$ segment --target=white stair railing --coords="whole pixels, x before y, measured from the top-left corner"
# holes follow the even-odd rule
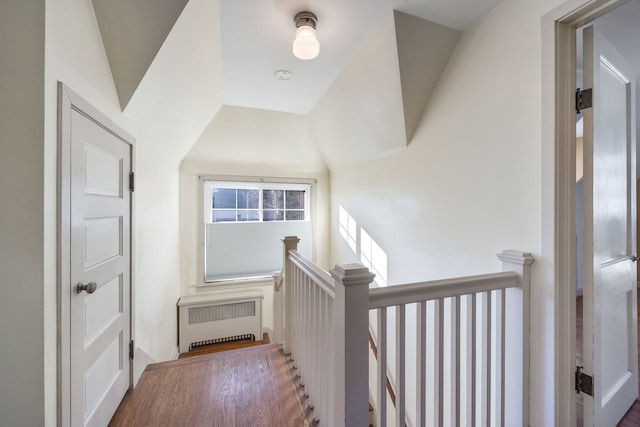
[[[369,289],[375,275],[359,264],[338,265],[329,273],[302,257],[297,251],[298,237],[284,237],[284,280],[279,292],[284,292],[283,310],[273,314],[283,317],[284,350],[294,359],[315,417],[323,426],[368,426],[369,386],[373,388],[377,426],[382,427],[388,424],[387,413],[393,414],[393,425],[476,426],[527,426],[529,416],[529,267],[533,260],[531,254],[507,250],[498,255],[503,264],[504,272],[499,273]],[[377,380],[369,384],[368,357],[369,309],[376,312]],[[396,408],[387,408],[386,385],[388,375],[395,381]],[[407,340],[413,340],[417,350],[414,358],[406,356]],[[415,379],[415,390],[407,389],[407,372]],[[414,410],[407,411],[407,397],[413,398]],[[388,334],[389,324],[393,325],[396,333]],[[394,349],[394,355],[388,354],[388,346]],[[390,359],[395,359],[394,367],[387,364]],[[415,360],[408,367],[407,360]]]
[[[329,273],[302,257],[297,251],[298,237],[284,237],[284,348],[285,353],[291,353],[308,396],[308,403],[313,409],[315,419],[325,425],[336,426],[359,426],[368,425],[368,374],[367,369],[368,287],[375,276],[360,264],[337,266]]]
[[[529,354],[529,266],[534,260],[530,254],[514,251],[505,251],[499,255],[505,272],[370,289],[370,308],[376,311],[377,362],[375,392],[376,426],[383,427],[389,423],[388,411],[393,411],[394,426],[414,425],[455,426],[528,426]],[[392,376],[395,384],[396,400],[394,408],[387,408],[387,375]],[[406,357],[406,340],[415,339],[415,357]],[[407,396],[415,396],[414,411],[409,416],[407,409]],[[415,379],[415,389],[410,391],[406,383],[408,370]],[[394,348],[394,366],[389,366],[388,344]],[[391,316],[395,322],[395,334],[388,333]],[[408,310],[416,314],[411,317],[412,328],[408,327]],[[406,364],[410,358],[413,362],[412,367]],[[414,333],[410,336],[405,332],[409,329]]]

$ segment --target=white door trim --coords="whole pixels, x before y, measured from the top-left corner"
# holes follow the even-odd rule
[[[131,149],[131,170],[134,171],[134,138],[61,82],[58,82],[58,224],[57,239],[58,243],[57,260],[58,277],[57,290],[58,309],[57,313],[58,325],[57,355],[58,363],[57,376],[58,426],[65,426],[70,425],[70,388],[71,369],[70,350],[71,346],[70,303],[70,279],[71,275],[70,266],[71,237],[70,222],[71,215],[70,204],[71,197],[70,190],[70,149],[71,145],[70,124],[71,113],[75,110],[96,121],[105,129],[130,145]],[[134,249],[133,240],[135,223],[134,218],[134,198],[132,193],[131,202],[131,273],[130,300],[131,304],[130,329],[131,339],[134,340],[134,261]],[[129,385],[133,387],[133,361],[129,359],[130,367],[130,374]]]
[[[625,2],[627,0],[569,0],[542,18],[542,75],[543,89],[542,112],[543,161],[547,161],[545,176],[555,176],[553,182],[543,183],[543,188],[553,193],[553,206],[542,214],[552,215],[553,223],[546,226],[551,229],[552,237],[548,234],[543,235],[543,241],[553,246],[548,251],[553,256],[554,270],[554,314],[555,318],[554,357],[555,378],[554,397],[555,426],[576,426],[576,394],[574,390],[576,318],[576,300],[575,193],[575,125],[574,94],[576,86],[576,62],[575,29],[593,20]]]

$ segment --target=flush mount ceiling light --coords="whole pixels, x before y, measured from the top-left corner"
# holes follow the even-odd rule
[[[304,11],[295,15],[294,20],[296,27],[296,34],[295,39],[293,42],[293,54],[298,58],[304,60],[314,59],[319,54],[320,46],[316,36],[317,16],[311,12]]]

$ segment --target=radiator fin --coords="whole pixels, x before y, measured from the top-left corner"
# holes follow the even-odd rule
[[[245,302],[233,303],[200,307],[195,307],[189,308],[188,319],[189,324],[196,324],[210,322],[233,319],[247,317],[252,317],[256,315],[256,301],[247,301]]]

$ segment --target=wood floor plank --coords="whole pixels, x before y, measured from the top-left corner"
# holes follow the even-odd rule
[[[135,390],[128,393],[110,423],[110,427],[130,426],[203,427],[303,426],[304,416],[288,366],[280,344],[270,344],[257,347],[194,357],[150,366],[143,374]]]

